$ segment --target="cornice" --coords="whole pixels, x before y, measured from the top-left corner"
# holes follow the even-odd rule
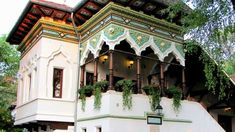
[[[70,25],[59,22],[57,22],[47,18],[41,18],[34,26],[24,39],[18,48],[18,50],[22,52],[22,57],[32,48],[41,37],[44,37],[62,41],[69,42],[76,44],[77,42],[78,41],[74,32],[74,28]]]

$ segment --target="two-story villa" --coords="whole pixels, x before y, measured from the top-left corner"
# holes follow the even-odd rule
[[[232,100],[220,101],[204,87],[205,79],[203,71],[203,65],[196,56],[185,55],[179,18],[175,18],[173,22],[169,22],[161,15],[160,10],[165,8],[172,2],[177,2],[177,0],[170,1],[158,0],[83,0],[74,8],[42,0],[31,0],[28,4],[6,40],[12,44],[18,44],[21,55],[18,86],[15,125],[21,126],[32,132],[42,131],[55,132],[71,132],[75,130],[81,132],[199,132],[222,132],[235,130],[234,120],[232,110],[235,105]],[[165,90],[174,86],[181,90],[183,99],[179,108],[175,110],[173,99],[162,97],[159,104],[154,104],[146,89],[147,86],[154,86],[160,94],[155,94],[157,98],[159,95],[166,96]],[[147,115],[156,115],[156,106],[161,106],[163,110],[162,125],[147,124]],[[99,82],[105,83],[104,89],[89,90],[88,86],[93,86]],[[124,79],[133,83],[122,82],[123,87],[118,87],[117,83]],[[184,12],[190,11],[186,5]],[[133,85],[132,89],[128,91],[129,85]],[[190,101],[185,99],[191,95]],[[219,123],[225,128],[222,128]]]

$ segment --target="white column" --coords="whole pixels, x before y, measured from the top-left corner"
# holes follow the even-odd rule
[[[37,95],[38,91],[38,86],[37,88],[38,84],[37,81],[38,83],[38,77],[37,68],[35,68],[34,71],[33,83],[33,87],[34,91],[33,89],[34,93],[33,96],[34,94],[34,99],[37,98],[38,94]]]
[[[38,94],[37,92],[39,98],[46,98],[48,90],[47,88],[50,87],[46,84],[48,77],[47,70],[48,68],[46,64],[46,59],[42,58],[41,58],[38,63],[40,64],[38,64],[37,79],[38,77],[37,81],[38,87],[37,85],[38,92]]]
[[[19,78],[18,81],[19,84],[17,88],[17,106],[21,105],[23,100],[22,101],[23,96],[22,91],[23,86],[22,88],[22,83],[23,79],[21,78]]]
[[[23,96],[23,100],[22,103],[25,103],[27,100],[27,73],[25,73],[23,79],[23,84],[22,91],[23,95],[22,93]]]
[[[29,96],[30,97],[29,100],[31,100],[35,98],[35,70],[34,67],[31,74],[31,78],[28,79],[32,79],[28,81],[30,82],[29,91],[30,89],[29,93],[30,91]]]

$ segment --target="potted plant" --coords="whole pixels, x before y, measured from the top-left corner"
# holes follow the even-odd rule
[[[86,97],[90,97],[92,94],[93,86],[91,85],[87,85],[82,87],[79,89],[79,94],[80,94],[79,98],[81,99],[82,107],[81,106],[82,111],[85,111]]]
[[[146,95],[150,95],[152,89],[153,90],[155,87],[157,89],[159,87],[152,85],[147,85],[142,88]]]
[[[101,90],[101,92],[106,92],[108,88],[108,81],[104,80],[101,81],[97,82],[94,84],[95,89],[96,88],[100,88]]]
[[[181,89],[180,89],[177,87],[174,86],[170,87],[168,90],[167,88],[167,93],[170,95],[172,95],[173,101],[173,107],[176,112],[178,112],[181,105],[182,92]]]
[[[100,109],[101,103],[101,96],[102,98],[101,92],[106,92],[108,87],[108,82],[106,81],[98,81],[100,82],[96,82],[94,85],[94,91],[93,89],[94,98],[94,108],[98,110]]]
[[[127,80],[123,79],[123,80],[118,81],[115,86],[122,89],[123,105],[124,110],[126,108],[131,109],[132,105],[132,96],[133,84],[132,80]]]
[[[149,101],[151,106],[151,110],[154,111],[155,111],[156,108],[160,102],[161,98],[160,90],[158,86],[148,85],[144,87],[143,88],[143,89],[148,96],[149,94]]]

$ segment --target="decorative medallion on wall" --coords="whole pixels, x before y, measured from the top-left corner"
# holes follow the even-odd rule
[[[154,41],[155,45],[159,48],[162,53],[163,53],[168,49],[171,47],[171,42],[166,40],[160,39],[162,38],[154,37]]]
[[[184,56],[185,58],[185,54],[184,50],[183,45],[181,45],[177,44],[176,47],[177,51],[179,51],[179,52],[183,58]]]
[[[124,28],[116,25],[110,24],[112,25],[110,25],[106,28],[104,30],[104,36],[109,40],[114,40],[118,38],[119,37],[124,34]]]
[[[90,46],[91,45],[93,49],[97,49],[96,48],[101,36],[101,33],[100,32],[98,33],[93,37],[91,38],[89,42],[90,42]]]
[[[151,36],[138,32],[133,30],[129,30],[131,38],[132,38],[139,47],[143,46],[145,43],[149,41],[149,37]]]

